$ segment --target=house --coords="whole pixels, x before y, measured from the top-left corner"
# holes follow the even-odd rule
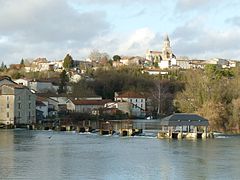
[[[121,112],[130,116],[132,115],[131,112],[131,110],[132,104],[128,102],[108,102],[110,103],[106,103],[104,106],[105,109],[117,109],[121,111]]]
[[[130,57],[126,56],[127,57],[121,57],[120,62],[122,65],[139,65],[144,64],[144,58],[138,56],[134,56]]]
[[[229,62],[229,68],[233,68],[237,67],[237,61],[231,60]]]
[[[60,95],[50,95],[49,98],[58,102],[56,107],[54,108],[58,111],[62,111],[67,110],[66,107],[66,102],[68,101],[68,97]]]
[[[9,76],[0,76],[0,86],[4,84],[17,84],[13,81],[12,80]]]
[[[119,93],[115,93],[115,102],[126,102],[131,103],[131,115],[133,116],[140,117],[144,117],[146,113],[146,100],[145,96],[141,94],[136,92],[129,91],[127,92]]]
[[[66,105],[66,100],[67,102],[68,98],[64,96],[64,97],[60,95],[52,93],[37,93],[38,99],[39,99],[43,102],[48,106],[48,116],[53,116],[57,115],[57,112],[61,110],[60,109],[59,106]]]
[[[191,68],[194,69],[204,69],[204,68],[206,65],[207,64],[205,60],[197,60],[193,59],[195,60],[190,60],[190,62],[189,63]]]
[[[32,79],[22,78],[18,79],[15,79],[14,82],[18,84],[23,85],[27,87],[29,87],[29,82],[33,80]]]
[[[188,58],[186,57],[180,57],[176,59],[176,66],[182,69],[190,69],[190,62]]]
[[[19,70],[23,67],[22,64],[10,64],[9,68],[10,66],[10,70],[11,69]]]
[[[36,79],[29,81],[29,88],[37,92],[42,92],[40,93],[49,92],[55,92],[55,89],[54,88],[51,80],[44,79],[40,80],[34,80]]]
[[[160,73],[160,69],[147,69],[142,72],[144,73],[148,73],[150,75],[159,75]]]
[[[48,106],[49,102],[48,102],[47,98],[41,97],[38,96],[36,100],[36,109],[43,112],[42,114],[45,119],[48,115]]]
[[[0,86],[0,123],[5,125],[12,124],[12,125],[19,124],[31,124],[36,122],[36,97],[27,87],[13,83],[14,84],[4,84]]]
[[[81,99],[73,100],[69,99],[66,104],[67,104],[67,108],[69,111],[83,113],[90,113],[94,110],[101,108],[103,108],[106,103],[110,102],[112,101],[107,99],[101,100],[87,100]]]

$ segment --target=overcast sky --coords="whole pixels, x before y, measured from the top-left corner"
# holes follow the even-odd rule
[[[74,59],[82,59],[88,56],[93,49],[108,53],[111,56],[115,54],[124,55],[139,55],[144,56],[147,49],[157,50],[161,50],[163,36],[168,33],[174,53],[178,56],[186,56],[203,59],[206,58],[218,57],[234,59],[240,59],[240,16],[239,14],[240,4],[239,0],[145,0],[0,0],[0,60],[7,64],[14,63],[19,63],[22,58],[32,58],[45,57],[49,60],[63,59],[66,54],[70,53]]]

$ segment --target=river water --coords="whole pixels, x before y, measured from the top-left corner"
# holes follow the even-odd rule
[[[46,180],[51,179],[80,179],[121,180],[134,179],[138,180],[165,179],[240,179],[240,136],[223,136],[214,139],[200,140],[162,140],[152,137],[131,137],[101,136],[94,134],[79,134],[71,132],[37,131],[19,130],[0,130],[0,179],[42,179]]]

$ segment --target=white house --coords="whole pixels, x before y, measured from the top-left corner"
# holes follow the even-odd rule
[[[146,98],[142,94],[134,92],[128,91],[129,92],[119,93],[115,93],[115,102],[128,102],[132,104],[131,111],[131,115],[139,117],[143,117],[145,116],[146,106]]]

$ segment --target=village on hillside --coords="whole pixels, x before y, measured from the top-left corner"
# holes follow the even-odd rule
[[[69,53],[63,60],[54,61],[50,61],[45,58],[38,58],[34,60],[22,59],[19,64],[12,64],[7,68],[3,62],[0,71],[0,125],[4,127],[31,124],[40,124],[44,122],[54,122],[60,119],[67,121],[87,120],[96,119],[131,119],[143,118],[150,119],[168,115],[174,112],[194,112],[197,110],[194,106],[195,99],[192,97],[182,98],[192,102],[187,109],[182,107],[176,108],[177,101],[175,99],[176,92],[185,90],[183,86],[180,82],[183,80],[181,73],[189,70],[192,72],[205,71],[212,68],[222,76],[231,79],[232,75],[231,69],[239,67],[239,61],[226,59],[216,58],[205,60],[186,58],[188,57],[177,57],[172,50],[169,37],[166,35],[163,40],[162,51],[147,50],[145,57],[135,56],[134,57],[115,55],[111,58],[105,53],[101,53],[94,50],[86,60],[74,60]],[[208,91],[212,91],[210,85]]]

